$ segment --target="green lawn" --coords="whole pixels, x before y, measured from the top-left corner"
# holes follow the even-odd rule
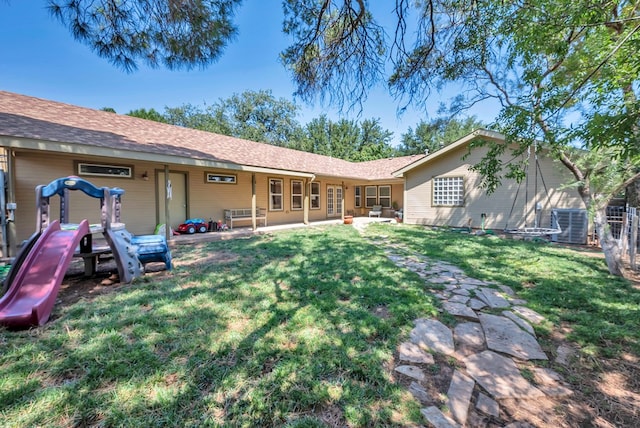
[[[341,225],[180,247],[173,252],[178,264],[173,273],[161,279],[146,277],[113,293],[53,310],[55,320],[43,328],[20,332],[0,331],[0,420],[3,426],[287,426],[306,427],[323,426],[322,419],[350,426],[402,426],[422,422],[418,405],[402,387],[392,381],[393,355],[398,344],[407,337],[415,318],[437,316],[436,299],[425,293],[426,287],[415,273],[397,268],[384,254],[383,249],[360,236],[353,227]],[[640,294],[623,281],[607,275],[604,262],[551,246],[431,231],[420,227],[375,225],[368,228],[365,234],[390,243],[397,242],[431,257],[454,262],[475,278],[496,280],[510,286],[553,323],[571,323],[573,338],[593,354],[640,353]]]

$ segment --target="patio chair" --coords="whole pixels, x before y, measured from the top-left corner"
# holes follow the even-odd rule
[[[374,205],[369,213],[369,217],[374,217],[372,216],[381,217],[382,211],[382,205]]]

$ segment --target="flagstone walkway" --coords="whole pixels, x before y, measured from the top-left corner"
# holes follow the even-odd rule
[[[408,341],[400,345],[398,350],[400,363],[394,370],[410,382],[409,390],[420,403],[434,403],[433,398],[428,396],[426,386],[429,379],[429,365],[434,363],[434,355],[443,354],[454,361],[455,368],[448,390],[439,392],[446,395],[445,411],[434,405],[426,405],[421,411],[426,420],[437,428],[485,425],[491,420],[492,426],[521,427],[533,426],[526,421],[513,422],[501,425],[501,400],[538,400],[546,397],[557,398],[571,395],[572,391],[557,372],[534,365],[532,369],[520,370],[521,366],[528,361],[543,361],[549,359],[537,341],[533,326],[542,322],[545,318],[525,306],[526,302],[518,298],[510,287],[472,278],[466,275],[456,266],[414,253],[401,246],[380,240],[373,243],[384,248],[387,255],[397,266],[411,270],[424,279],[426,290],[442,301],[442,310],[455,318],[456,324],[450,327],[435,319],[416,319]],[[468,420],[471,412],[483,416],[479,419]],[[565,359],[564,350],[559,350],[558,355]]]

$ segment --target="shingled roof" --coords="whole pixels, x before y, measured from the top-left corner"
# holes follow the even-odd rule
[[[0,137],[18,138],[30,140],[117,150],[120,155],[126,158],[128,153],[168,156],[236,165],[329,176],[368,180],[394,179],[392,173],[420,159],[425,156],[408,156],[356,163],[301,151],[284,148],[208,132],[185,128],[118,114],[66,104],[8,92],[0,91]]]

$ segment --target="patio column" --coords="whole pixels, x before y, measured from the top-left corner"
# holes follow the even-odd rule
[[[256,209],[257,211],[256,187],[256,180],[255,173],[252,173],[252,200],[251,204],[252,212],[252,229],[255,231],[257,228]]]
[[[311,189],[310,190],[311,185],[311,181],[307,178],[306,180],[305,178],[304,194],[303,205],[303,223],[306,225],[310,224],[309,223],[309,213],[310,197],[309,197]]]
[[[164,181],[165,195],[164,205],[165,213],[165,238],[168,243],[172,237],[171,229],[170,212],[170,201],[169,197],[172,196],[168,193],[170,178],[169,180],[169,165],[165,164],[164,167],[164,177],[165,183]]]

